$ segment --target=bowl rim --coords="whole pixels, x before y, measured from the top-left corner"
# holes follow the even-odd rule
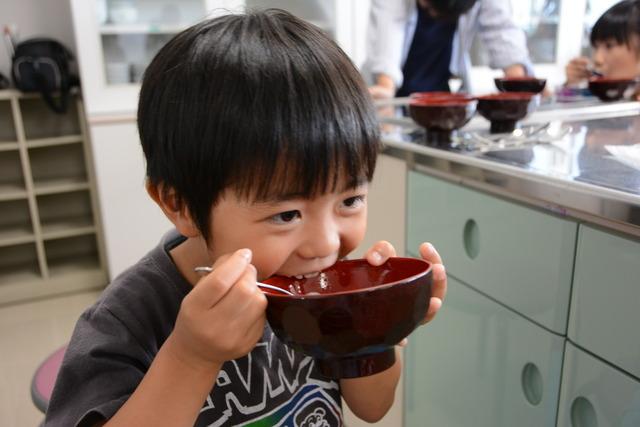
[[[433,98],[417,99],[410,100],[409,107],[465,107],[475,102],[475,99],[473,97],[465,98],[437,98]]]
[[[532,92],[499,92],[477,96],[476,99],[479,101],[529,101],[538,94]]]
[[[431,273],[434,264],[420,258],[408,257],[390,257],[395,259],[417,261],[424,264],[427,264],[427,268],[416,274],[403,278],[403,279],[371,287],[335,292],[328,294],[315,294],[311,295],[307,294],[302,294],[286,295],[282,293],[278,293],[266,291],[263,293],[270,298],[293,299],[297,300],[306,299],[324,299],[335,296],[371,292],[389,288],[403,282],[409,282]],[[368,264],[367,258],[357,258],[338,261],[328,268],[321,271],[325,271],[331,268],[338,263],[357,263],[359,264],[364,262]],[[266,278],[263,282],[269,283]],[[279,276],[270,276],[274,278]]]
[[[588,80],[589,85],[590,84],[595,83],[595,84],[604,83],[625,83],[629,84],[636,83],[638,79],[632,78],[619,78],[597,77],[593,77]]]
[[[534,81],[538,83],[546,82],[547,78],[540,78],[532,76],[522,76],[518,77],[498,77],[494,78],[494,81],[507,82],[532,82]]]
[[[474,97],[466,92],[458,92],[436,91],[424,91],[422,92],[413,92],[409,94],[409,99],[432,98],[440,97],[443,98],[459,98]]]

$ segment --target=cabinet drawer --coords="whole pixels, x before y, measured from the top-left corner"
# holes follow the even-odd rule
[[[433,322],[415,331],[409,338],[409,343],[405,351],[404,396],[404,427],[421,427],[426,425],[454,427],[553,426],[556,421],[564,343],[565,339],[542,328],[507,309],[458,281],[452,278],[449,282],[447,298],[441,311]]]
[[[581,225],[577,248],[574,285],[568,334],[570,338],[580,346],[609,361],[635,376],[640,378],[640,297],[640,278],[638,267],[640,260],[640,241],[627,239],[586,226]]]
[[[449,273],[455,277],[552,330],[564,335],[566,331],[577,227],[575,222],[554,216],[415,172],[410,172],[408,180],[408,203],[407,234],[408,250],[415,252],[422,241],[431,241],[442,256]]]
[[[577,348],[568,342],[566,347],[557,427],[613,427],[640,426],[640,382]]]

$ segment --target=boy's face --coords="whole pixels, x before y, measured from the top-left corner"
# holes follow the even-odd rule
[[[601,41],[596,43],[593,49],[593,58],[595,69],[608,78],[634,78],[640,74],[640,58],[638,52],[639,42],[636,38],[631,40],[630,47],[626,44],[621,44],[614,40]]]
[[[290,198],[269,202],[252,202],[239,199],[234,191],[227,189],[213,209],[210,223],[211,239],[209,255],[212,262],[222,255],[229,253],[241,248],[250,248],[253,253],[252,263],[257,268],[259,280],[275,274],[290,276],[313,274],[330,266],[356,248],[364,237],[366,226],[367,204],[366,205],[367,185],[363,184],[357,188],[325,194],[312,199]]]

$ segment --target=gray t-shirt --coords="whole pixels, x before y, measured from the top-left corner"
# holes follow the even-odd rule
[[[120,275],[107,287],[98,301],[83,313],[77,323],[58,376],[48,410],[45,425],[62,427],[91,425],[100,420],[112,417],[135,390],[149,368],[156,354],[172,330],[182,301],[192,287],[180,274],[167,252],[183,241],[183,237],[173,232],[166,235],[158,246],[132,267]],[[263,425],[300,426],[331,426],[342,425],[340,390],[337,382],[323,377],[318,371],[312,359],[294,351],[279,342],[267,324],[262,338],[247,356],[224,363],[211,393],[204,403],[195,426]]]

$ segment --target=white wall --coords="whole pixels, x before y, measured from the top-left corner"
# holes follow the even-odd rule
[[[0,25],[11,24],[17,25],[19,29],[19,35],[22,40],[37,36],[44,36],[56,39],[69,48],[75,54],[76,54],[69,0],[0,0]],[[3,40],[0,47],[0,70],[5,76],[10,77],[11,61]]]

